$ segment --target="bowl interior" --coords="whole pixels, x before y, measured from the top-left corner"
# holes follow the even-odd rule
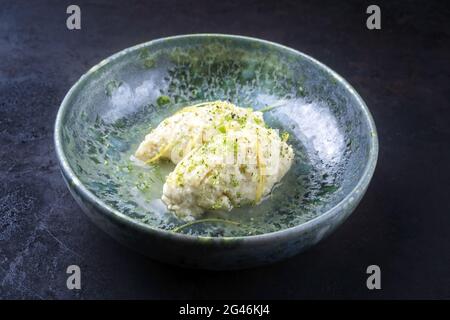
[[[166,161],[152,167],[141,167],[134,165],[130,158],[146,134],[162,120],[184,106],[211,100],[228,100],[240,106],[256,109],[275,104],[282,105],[264,114],[267,124],[290,134],[289,142],[295,149],[295,164],[268,198],[259,206],[234,209],[229,213],[209,212],[206,217],[219,217],[240,222],[239,226],[220,223],[205,223],[182,229],[184,233],[207,236],[241,236],[267,233],[299,225],[325,212],[337,204],[353,189],[361,177],[369,160],[372,134],[370,124],[359,101],[345,82],[325,67],[308,57],[293,50],[267,42],[247,38],[226,36],[198,36],[167,38],[128,49],[103,61],[88,72],[76,85],[66,99],[67,107],[62,119],[61,138],[64,153],[75,175],[101,202],[133,218],[156,228],[168,230],[186,223],[168,211],[160,199],[165,176],[175,167]]]

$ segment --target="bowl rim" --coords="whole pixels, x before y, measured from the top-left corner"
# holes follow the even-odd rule
[[[194,33],[160,38],[132,46],[115,53],[92,67],[78,79],[65,96],[59,108],[56,118],[54,130],[54,139],[56,155],[63,175],[81,198],[87,201],[97,209],[122,223],[136,228],[145,233],[187,242],[195,242],[208,240],[208,242],[219,243],[225,241],[243,241],[264,242],[283,237],[289,237],[313,228],[323,223],[342,211],[344,207],[355,201],[359,201],[369,184],[375,169],[378,157],[378,137],[376,127],[372,116],[365,102],[353,87],[342,77],[333,70],[321,62],[306,54],[297,50],[274,42],[247,36],[215,33]],[[207,37],[255,42],[300,56],[318,67],[330,75],[339,83],[345,87],[355,99],[363,112],[364,117],[368,124],[371,136],[369,150],[369,157],[362,174],[355,186],[343,199],[331,208],[308,221],[292,227],[262,234],[243,236],[223,237],[201,236],[178,233],[162,229],[149,225],[130,217],[111,207],[85,187],[72,169],[64,152],[62,136],[63,121],[70,104],[72,97],[88,79],[90,75],[110,62],[130,52],[162,42],[181,39],[196,38],[209,38]]]

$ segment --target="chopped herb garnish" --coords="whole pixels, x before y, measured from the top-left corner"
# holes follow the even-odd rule
[[[169,97],[164,95],[160,96],[159,96],[156,102],[157,102],[158,106],[160,106],[160,107],[164,105],[169,104],[171,101]]]

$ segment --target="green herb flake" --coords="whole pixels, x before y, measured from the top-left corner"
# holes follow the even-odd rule
[[[169,97],[164,95],[158,97],[156,103],[157,101],[158,106],[160,106],[160,107],[170,103],[171,101]]]
[[[233,174],[231,177],[230,183],[231,182],[232,187],[237,187],[239,186],[239,182]]]
[[[233,141],[233,145],[234,159],[238,160],[237,159],[238,153],[238,143],[236,138],[234,142]]]
[[[222,208],[223,205],[221,200],[216,201],[212,206],[211,209],[215,210],[218,209]]]
[[[246,125],[247,121],[247,116],[242,116],[244,117],[239,117],[237,120],[237,122],[242,126],[240,127],[244,127]]]

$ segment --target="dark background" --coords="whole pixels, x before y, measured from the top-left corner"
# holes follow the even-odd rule
[[[450,298],[450,137],[449,82],[450,56],[449,25],[450,11],[446,1],[374,1],[382,10],[382,30],[369,31],[365,26],[368,1],[146,1],[40,1],[0,1],[0,298],[255,298]],[[107,56],[132,45],[165,36],[200,32],[213,32],[247,35],[278,42],[309,54],[334,69],[351,83],[366,101],[374,117],[379,133],[380,153],[376,172],[366,195],[353,215],[331,236],[307,252],[275,265],[245,271],[217,272],[186,270],[154,262],[119,245],[91,223],[74,202],[60,176],[53,145],[53,125],[60,102],[73,83],[92,66]],[[66,7],[73,2],[82,8],[82,28],[79,32],[66,29]],[[80,265],[82,272],[82,291],[69,291],[66,287],[66,267],[73,264]],[[366,287],[366,267],[372,264],[380,265],[382,273],[382,290],[369,291]]]

